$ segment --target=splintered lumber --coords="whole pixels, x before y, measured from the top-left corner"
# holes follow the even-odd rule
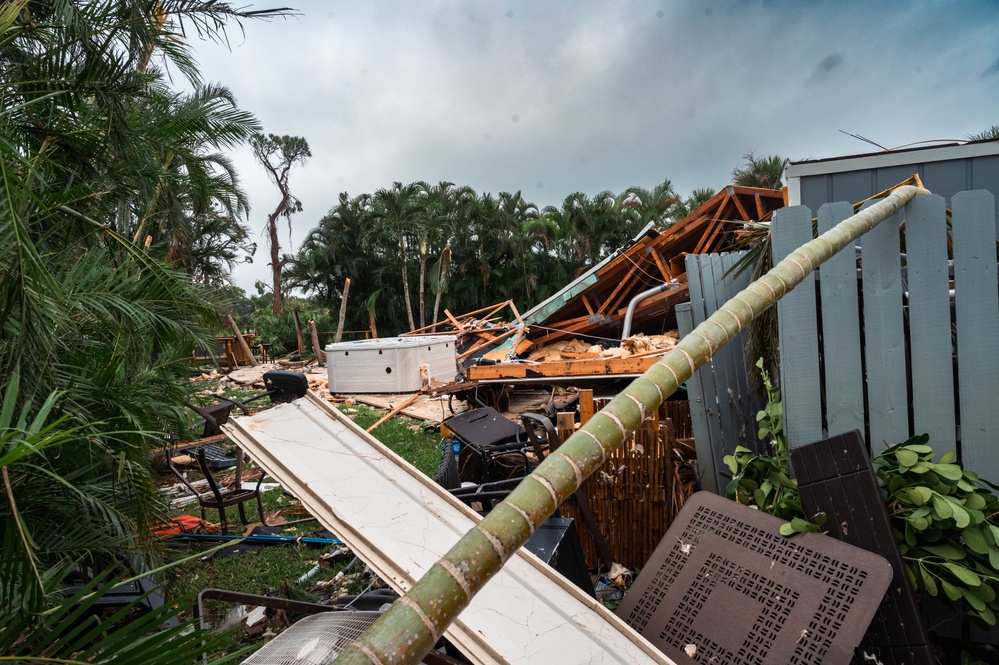
[[[549,378],[590,376],[635,375],[643,373],[657,362],[661,356],[644,356],[642,357],[585,359],[564,361],[551,361],[540,363],[502,363],[494,365],[476,365],[466,369],[466,378],[471,381],[480,381],[510,379]],[[663,349],[661,355],[667,352]]]
[[[238,326],[230,314],[226,314],[225,318],[234,335],[236,343],[240,346],[243,357],[252,366],[256,366],[257,364],[256,360],[251,350]]]
[[[370,433],[376,428],[396,415],[415,402],[417,398],[424,394],[421,392],[417,392],[412,395],[396,406],[390,411],[376,422],[367,428],[366,432]]]
[[[308,325],[310,331],[310,335],[316,360],[319,366],[325,366],[325,358],[319,340],[317,328],[314,320],[309,320]]]
[[[343,331],[345,322],[348,298],[351,282],[350,278],[346,278],[342,294],[341,304],[339,312],[337,329],[336,334],[334,339],[334,343],[340,343],[342,340]]]

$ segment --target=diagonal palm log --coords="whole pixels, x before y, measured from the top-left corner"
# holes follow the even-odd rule
[[[339,665],[387,665],[418,663],[477,592],[548,516],[589,477],[641,422],[743,328],[801,282],[810,272],[902,207],[917,194],[928,194],[924,189],[908,186],[898,188],[877,204],[853,216],[790,254],[770,271],[744,289],[677,344],[675,348],[631,384],[562,445],[432,567],[407,594],[396,601],[391,608],[334,661]]]

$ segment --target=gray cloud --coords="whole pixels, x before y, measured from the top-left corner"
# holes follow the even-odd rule
[[[838,53],[834,53],[827,56],[818,64],[807,81],[805,85],[812,85],[819,84],[827,80],[831,74],[842,66],[844,59],[842,55]]]
[[[902,7],[863,2],[713,1],[708,13],[703,5],[632,0],[615,3],[508,1],[504,3],[435,0],[352,3],[308,0],[297,3],[304,17],[267,23],[250,22],[231,52],[210,44],[196,44],[206,79],[228,84],[244,108],[257,114],[266,132],[306,136],[315,157],[291,176],[292,191],[303,200],[304,211],[293,217],[292,244],[299,242],[345,190],[354,195],[402,182],[449,180],[484,192],[517,191],[539,206],[558,204],[571,192],[620,191],[631,185],[650,187],[668,177],[682,194],[698,187],[722,188],[746,152],[781,153],[793,159],[863,152],[869,147],[836,131],[844,128],[886,145],[899,145],[926,138],[963,136],[998,122],[999,90],[982,78],[999,70],[998,61],[983,73],[969,66],[994,47],[999,18],[972,3],[955,5],[916,0]],[[256,233],[276,201],[276,191],[245,149],[233,156],[253,204],[252,226]],[[268,275],[262,252],[255,263],[236,272],[244,289]]]
[[[980,78],[985,78],[999,73],[999,60],[988,67],[981,73]]]

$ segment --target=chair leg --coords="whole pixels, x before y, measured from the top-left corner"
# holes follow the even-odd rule
[[[219,507],[220,523],[220,531],[221,535],[228,535],[228,527],[226,517],[226,511],[225,507]]]
[[[240,518],[241,522],[244,526],[250,524],[246,514],[245,507],[245,502],[241,502],[237,504],[237,505]]]
[[[262,502],[262,498],[259,492],[256,497],[256,500],[261,523],[265,526],[270,527],[278,525],[268,523],[265,512]]]

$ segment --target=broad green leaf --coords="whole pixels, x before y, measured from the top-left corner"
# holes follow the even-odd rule
[[[963,529],[971,524],[971,518],[968,512],[963,507],[952,500],[948,499],[948,501],[951,505],[952,511],[952,516],[958,529]]]
[[[919,486],[918,485],[909,487],[898,493],[907,497],[909,502],[920,507],[930,501],[934,497],[934,492],[927,487]]]
[[[962,595],[966,602],[976,610],[980,612],[986,609],[987,607],[986,603],[972,593],[968,590],[970,589],[960,588]]]
[[[960,466],[953,464],[936,464],[934,470],[939,475],[949,480],[958,481],[962,479],[964,473]]]
[[[969,591],[982,600],[987,603],[991,603],[996,597],[996,592],[989,584],[984,582],[979,587],[972,587]]]
[[[938,590],[934,576],[922,566],[919,567],[920,576],[923,588],[932,596],[938,596]]]
[[[966,553],[964,549],[958,546],[946,543],[930,545],[928,544],[920,545],[922,549],[936,556],[952,561],[957,561],[965,559]]]
[[[955,458],[955,451],[948,451],[943,454],[938,462],[940,464],[948,464],[952,463]]]
[[[932,505],[937,516],[941,519],[947,519],[951,517],[953,513],[951,504],[940,495],[935,493],[932,497]]]
[[[933,451],[932,447],[926,445],[914,444],[909,445],[905,445],[904,449],[914,452],[918,454],[931,454]]]
[[[965,507],[976,510],[982,510],[987,504],[985,497],[977,493],[971,493],[965,497]]]
[[[916,464],[919,460],[918,454],[907,449],[899,449],[895,454],[897,460],[900,466],[908,468]]]
[[[985,535],[976,527],[965,528],[962,534],[965,543],[974,553],[987,555],[989,551],[989,545],[986,541]]]
[[[945,595],[952,601],[956,601],[962,597],[961,590],[945,580],[940,579],[940,585]]]
[[[978,586],[982,583],[980,577],[973,571],[963,566],[952,563],[946,563],[945,566],[949,571],[968,586]]]

